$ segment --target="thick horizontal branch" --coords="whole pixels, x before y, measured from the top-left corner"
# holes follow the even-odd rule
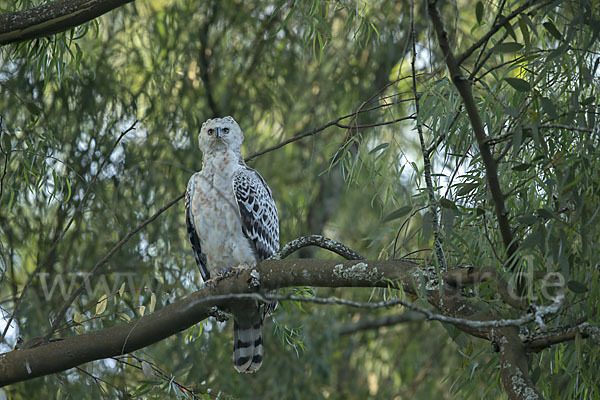
[[[58,0],[53,2],[49,2],[29,9],[0,15],[0,45],[4,45],[47,36],[68,30],[98,17],[110,11],[135,0]]]
[[[334,304],[371,309],[399,305],[424,315],[426,319],[454,324],[466,332],[489,339],[490,328],[498,329],[517,326],[541,319],[544,315],[556,312],[560,306],[560,298],[550,305],[536,308],[534,313],[510,320],[497,320],[485,315],[473,315],[479,311],[467,304],[464,298],[447,285],[442,285],[440,290],[436,284],[427,288],[428,298],[443,314],[437,313],[401,299],[394,299],[383,302],[363,303],[346,300],[267,295],[262,293],[284,287],[305,285],[327,287],[401,287],[408,293],[420,292],[417,288],[418,283],[428,272],[414,263],[406,261],[374,261],[362,260],[346,261],[301,259],[297,260],[268,260],[251,269],[219,282],[216,287],[209,287],[194,293],[154,313],[142,317],[129,323],[82,335],[55,340],[32,348],[17,350],[0,355],[0,386],[66,370],[91,361],[126,354],[150,345],[184,330],[210,316],[215,306],[224,307],[239,298],[274,299]],[[257,282],[261,292],[256,292]]]
[[[208,288],[194,293],[154,313],[142,317],[129,323],[82,335],[66,338],[28,349],[16,350],[0,355],[0,386],[66,370],[91,361],[125,354],[148,346],[184,330],[208,317],[213,306],[222,306],[232,300],[215,300],[214,296],[225,295],[233,293],[250,293],[251,289],[247,283],[252,277],[249,270],[235,277],[221,281],[215,288]],[[254,269],[260,273],[261,290],[271,290],[289,286],[304,285],[334,287],[369,287],[376,286],[387,287],[393,281],[408,288],[412,286],[413,275],[418,265],[405,261],[332,261],[310,260],[272,260],[261,263]]]
[[[496,319],[481,313],[449,285],[438,286],[435,282],[429,282],[428,270],[408,261],[378,261],[360,260],[346,261],[301,259],[297,260],[267,260],[237,275],[220,281],[216,287],[209,287],[194,293],[154,313],[146,315],[129,323],[78,336],[52,340],[36,347],[0,354],[0,386],[66,370],[91,361],[123,355],[148,346],[186,329],[213,314],[215,306],[227,309],[228,304],[240,298],[291,300],[324,304],[333,304],[372,309],[400,305],[420,314],[426,319],[454,324],[466,332],[489,340],[494,329],[499,331],[542,319],[544,315],[557,312],[560,305],[560,297],[551,305],[534,308],[534,312],[515,319]],[[418,286],[425,277],[428,301],[440,310],[441,314],[400,299],[394,299],[382,302],[362,303],[347,300],[270,295],[263,293],[284,287],[306,285],[319,287],[401,287],[408,293],[421,293]]]

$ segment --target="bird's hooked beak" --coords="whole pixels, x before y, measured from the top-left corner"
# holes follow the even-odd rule
[[[222,129],[219,127],[217,127],[216,130],[215,138],[219,139],[220,138],[222,137]]]

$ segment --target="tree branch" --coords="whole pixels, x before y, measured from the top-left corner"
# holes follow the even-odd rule
[[[331,251],[349,260],[363,260],[366,258],[343,244],[320,235],[311,235],[309,236],[304,236],[291,241],[282,247],[280,251],[272,255],[270,259],[275,260],[279,260],[287,257],[296,251],[304,247],[311,246],[317,246]]]
[[[431,214],[432,228],[434,236],[434,246],[437,258],[438,266],[442,271],[447,271],[447,265],[442,243],[442,236],[439,227],[439,218],[438,214],[439,206],[437,199],[436,199],[431,176],[431,166],[430,153],[427,151],[423,134],[422,126],[418,118],[419,110],[419,102],[420,98],[417,91],[416,72],[415,64],[416,60],[416,34],[414,26],[414,0],[411,0],[410,24],[411,32],[412,52],[411,63],[413,94],[414,92],[415,102],[416,126],[418,134],[423,158],[425,179],[429,201],[429,211]]]
[[[532,339],[525,342],[525,347],[527,352],[539,352],[555,344],[573,340],[579,335],[584,338],[590,338],[596,346],[600,346],[600,328],[587,322],[584,322],[573,327],[569,327],[556,332],[549,333],[537,336]]]
[[[90,361],[122,355],[148,346],[186,329],[211,315],[213,307],[226,308],[233,301],[240,299],[273,300],[286,300],[341,305],[371,309],[401,305],[412,311],[422,314],[427,319],[453,324],[464,330],[479,332],[481,337],[489,338],[486,328],[500,329],[523,325],[540,319],[545,315],[558,311],[562,298],[556,298],[553,304],[536,308],[534,312],[515,319],[492,319],[483,314],[471,319],[476,310],[464,303],[464,299],[442,284],[442,291],[435,285],[424,288],[437,300],[437,305],[445,314],[436,313],[428,309],[398,298],[380,302],[365,303],[333,298],[315,298],[296,296],[267,295],[255,292],[258,288],[263,292],[291,286],[346,287],[401,287],[408,293],[420,292],[418,285],[419,265],[406,261],[372,261],[364,260],[346,261],[301,259],[296,260],[267,260],[239,274],[220,281],[216,287],[208,287],[192,294],[153,313],[127,323],[87,334],[55,340],[35,347],[0,354],[0,386],[66,370]],[[445,310],[450,307],[458,311],[446,315]]]
[[[271,260],[262,262],[253,270],[246,270],[236,277],[223,280],[214,288],[208,288],[194,293],[154,313],[146,315],[129,323],[78,336],[71,337],[23,350],[16,350],[0,355],[0,386],[66,370],[91,361],[125,354],[148,346],[184,330],[208,317],[212,306],[223,306],[232,300],[230,294],[253,292],[247,283],[252,277],[251,272],[256,270],[260,274],[261,290],[267,291],[289,286],[303,285],[337,287],[388,287],[390,280],[407,287],[412,287],[413,273],[417,265],[406,261],[330,261],[308,260]]]
[[[353,114],[344,115],[321,126],[308,131],[303,132],[283,141],[278,144],[257,152],[245,158],[246,163],[247,162],[257,157],[272,151],[276,150],[301,139],[312,136],[325,130],[330,127],[334,126],[345,129],[356,128],[356,125],[350,125],[342,124],[341,121],[355,116],[358,113],[351,113]],[[389,121],[382,122],[358,126],[358,128],[367,128],[387,125],[414,118],[414,116],[408,116]],[[365,110],[357,111],[360,113],[371,111],[377,109],[391,106],[399,102],[395,102],[393,103],[385,104]]]
[[[504,197],[499,182],[497,164],[493,157],[487,140],[487,136],[473,96],[471,84],[463,75],[451,49],[447,33],[444,26],[443,21],[437,6],[437,0],[428,0],[428,11],[437,35],[438,41],[445,58],[452,80],[460,95],[466,110],[474,133],[476,138],[486,172],[486,176],[494,204],[500,232],[508,255],[509,262],[511,262],[511,256],[515,254],[518,246],[508,220],[508,213],[505,206]]]
[[[299,302],[314,303],[324,305],[341,305],[356,308],[371,309],[387,308],[400,305],[424,316],[426,320],[438,321],[447,323],[461,327],[477,328],[491,328],[518,327],[536,321],[544,316],[556,313],[560,308],[562,301],[556,301],[551,305],[538,307],[534,313],[530,313],[518,318],[512,319],[475,320],[449,316],[437,313],[408,301],[398,298],[394,298],[390,300],[377,302],[361,302],[350,300],[335,298],[328,298],[310,297],[290,295],[279,295],[273,294],[265,295],[258,293],[230,293],[228,294],[218,295],[198,300],[200,302],[243,300],[250,299],[264,302],[279,301],[292,301]],[[351,274],[355,272],[354,268],[358,266],[362,269],[359,263],[351,267],[351,271],[345,271],[341,273]],[[378,287],[385,286],[376,281],[373,286]],[[334,268],[334,274],[336,273],[335,269],[341,266],[337,265]],[[320,260],[313,260],[310,260],[320,262]],[[343,267],[338,269],[342,271]]]
[[[98,17],[114,9],[129,3],[135,0],[58,0],[53,2],[49,2],[29,9],[0,15],[0,46],[48,36],[68,30]]]

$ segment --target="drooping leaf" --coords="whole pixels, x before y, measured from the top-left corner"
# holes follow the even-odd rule
[[[526,215],[518,217],[517,220],[519,223],[520,224],[526,226],[530,226],[534,224],[538,221],[537,217],[535,215],[529,214],[531,215]]]
[[[524,18],[520,17],[518,22],[519,26],[525,45],[526,49],[531,47],[530,40],[530,34],[529,29],[527,23]]]
[[[106,309],[108,300],[107,299],[107,295],[105,294],[103,295],[102,295],[98,302],[96,306],[95,313],[96,315],[100,315],[103,314]]]
[[[457,195],[459,196],[463,196],[468,194],[479,186],[479,184],[477,183],[464,183],[466,184],[461,184],[459,190],[458,188]]]
[[[475,8],[476,14],[476,16],[478,24],[480,24],[482,23],[484,8],[482,1],[478,1],[476,5],[476,10]]]
[[[557,116],[557,112],[553,102],[548,98],[547,97],[543,97],[540,99],[543,110],[551,117],[554,118],[558,117]]]
[[[412,211],[412,206],[404,206],[392,212],[385,217],[384,216],[383,223],[387,222],[400,218],[408,214]]]
[[[575,293],[580,294],[587,292],[587,286],[582,283],[574,280],[570,280],[567,282],[567,286],[569,290]]]
[[[528,163],[522,163],[514,166],[511,168],[515,171],[524,171],[529,169],[532,165]]]
[[[530,84],[526,81],[522,79],[518,78],[504,78],[507,83],[515,89],[519,91],[525,92],[530,90],[531,89]]]
[[[38,116],[41,114],[42,110],[35,104],[31,102],[27,102],[25,103],[27,110],[28,108],[29,112],[36,116]]]
[[[519,43],[515,42],[502,42],[504,43],[500,43],[494,47],[494,51],[496,52],[503,53],[513,53],[518,51],[523,48],[523,45]]]
[[[551,212],[551,211],[544,208],[539,208],[541,209],[536,210],[536,214],[542,218],[547,219],[551,219],[555,217],[554,213]]]
[[[423,237],[425,241],[429,241],[431,237],[431,235],[433,231],[433,220],[432,215],[429,211],[423,215],[422,222],[422,227]]]
[[[380,144],[371,150],[370,149],[369,154],[371,154],[375,153],[380,150],[387,149],[385,148],[389,147],[389,143],[382,143]]]
[[[543,24],[543,25],[546,30],[553,36],[557,39],[562,41],[563,40],[563,36],[552,21],[548,21]]]
[[[156,378],[156,376],[154,370],[151,365],[151,364],[144,360],[141,364],[142,370],[144,374],[147,378],[152,379]]]
[[[154,312],[156,304],[156,295],[155,293],[151,293],[151,296],[149,310],[150,313]]]
[[[441,206],[444,208],[449,209],[454,211],[458,211],[458,208],[454,202],[444,197],[441,197],[439,201]]]

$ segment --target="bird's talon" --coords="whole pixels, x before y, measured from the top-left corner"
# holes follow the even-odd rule
[[[217,275],[217,276],[213,278],[206,281],[205,282],[205,287],[215,288],[220,281],[224,279],[224,277],[220,275]]]
[[[229,316],[224,312],[217,307],[215,306],[210,309],[209,314],[210,316],[214,317],[217,321],[222,322],[226,322],[229,318]]]
[[[253,267],[252,266],[250,263],[242,263],[232,269],[232,274],[233,272],[236,276],[248,269]]]

